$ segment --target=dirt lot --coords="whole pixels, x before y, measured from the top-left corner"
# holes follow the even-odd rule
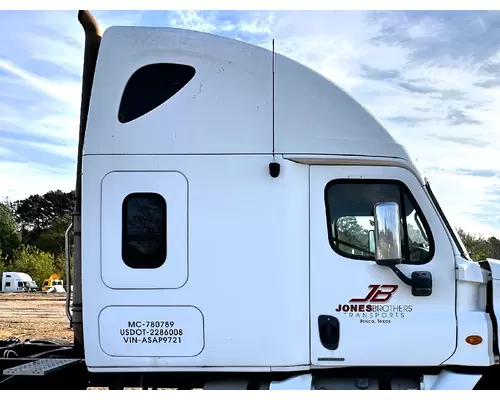
[[[69,329],[69,324],[65,312],[65,304],[66,294],[43,294],[39,292],[37,293],[16,294],[8,293],[0,293],[0,338],[16,337],[22,340],[29,339],[45,339],[54,341],[62,344],[66,342],[72,343],[73,337],[73,331]],[[89,390],[104,390],[107,388],[93,387]]]
[[[0,293],[0,338],[4,338],[12,336],[22,339],[46,339],[64,342],[68,340],[71,341],[73,336],[72,330],[69,329],[69,324],[65,314],[65,298],[66,294],[62,293],[52,294],[43,294],[40,292],[36,293],[17,294],[9,293]]]

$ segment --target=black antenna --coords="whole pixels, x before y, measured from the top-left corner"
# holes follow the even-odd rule
[[[273,38],[272,43],[272,143],[272,149],[273,161],[269,165],[269,171],[270,175],[274,178],[278,177],[280,173],[280,164],[275,161],[275,42]]]
[[[273,143],[272,147],[273,157],[273,162],[275,159],[275,42],[273,38],[272,43],[272,137]]]

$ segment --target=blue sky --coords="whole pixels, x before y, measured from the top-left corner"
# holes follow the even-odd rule
[[[250,11],[246,12],[176,11],[94,11],[103,28],[112,25],[142,25],[181,27],[229,36],[269,48],[274,37],[276,50],[322,73],[344,88],[369,109],[411,153],[430,179],[436,194],[453,224],[473,232],[500,237],[500,63],[500,12],[440,11],[393,12],[329,11]],[[74,12],[34,11],[0,11],[0,197],[20,198],[54,189],[70,190],[74,187],[76,149],[79,117],[80,87],[84,35]]]

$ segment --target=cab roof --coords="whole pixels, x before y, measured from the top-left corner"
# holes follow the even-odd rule
[[[250,154],[296,154],[389,157],[411,161],[407,152],[368,111],[343,90],[322,75],[280,54],[275,54],[274,119],[273,114],[273,55],[271,51],[237,40],[215,35],[180,29],[144,27],[111,27],[106,30],[102,39],[94,78],[84,150],[84,155],[97,154]]]

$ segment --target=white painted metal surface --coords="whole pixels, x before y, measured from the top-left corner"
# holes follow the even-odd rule
[[[292,377],[283,381],[274,381],[270,383],[270,390],[312,390],[312,379],[313,379],[311,374],[305,374]]]
[[[454,352],[456,345],[455,292],[455,266],[452,248],[432,207],[415,177],[405,169],[390,167],[362,167],[312,166],[310,183],[311,279],[311,364],[323,366],[364,366],[377,365],[386,366],[403,365],[407,366],[438,365],[446,361]],[[403,283],[389,268],[379,266],[373,261],[350,259],[333,251],[328,240],[325,217],[325,186],[331,181],[348,177],[352,179],[394,179],[406,185],[418,203],[433,233],[435,253],[430,262],[422,265],[403,264],[398,267],[408,277],[414,271],[431,271],[433,276],[433,291],[430,297],[416,297],[412,295],[411,288]],[[318,339],[318,317],[321,313],[338,317],[340,324],[340,335],[339,348],[333,352],[324,348]],[[349,307],[355,304],[349,302],[351,298],[365,298],[371,290],[370,285],[396,285],[397,289],[388,301],[380,303],[359,303],[365,308],[359,312],[338,310],[338,306]],[[382,307],[379,311],[366,310],[368,306]],[[420,351],[409,351],[409,346],[422,347]]]
[[[480,268],[479,264],[475,262],[465,260],[460,257],[456,257],[457,293],[457,348],[454,354],[447,362],[450,365],[485,366],[494,364],[495,360],[492,351],[490,340],[485,339],[493,337],[493,330],[491,318],[486,312],[486,286],[490,278],[488,272]],[[475,345],[468,344],[465,339],[472,335],[478,335],[483,339],[482,343]]]
[[[101,218],[102,230],[101,243],[102,255],[102,280],[105,285],[114,289],[174,289],[182,287],[188,279],[188,183],[186,176],[174,170],[158,170],[156,166],[150,164],[151,171],[114,171],[107,174],[102,180],[102,214]],[[122,257],[122,203],[128,194],[141,192],[152,192],[160,194],[167,201],[167,230],[168,242],[166,259],[161,267],[153,269],[133,269],[125,264]],[[172,235],[168,234],[171,228]]]
[[[463,374],[457,373],[447,370],[443,370],[437,375],[423,375],[423,390],[472,390],[482,376],[479,374]]]
[[[99,367],[132,368],[213,367],[231,367],[236,369],[302,366],[309,364],[309,221],[308,166],[286,161],[281,162],[281,173],[278,179],[270,178],[268,171],[269,156],[89,156],[84,159],[82,241],[84,324],[86,362],[92,371]],[[168,257],[179,237],[185,238],[186,220],[167,226],[167,260],[160,275],[152,280],[157,285],[145,286],[149,270],[144,272],[144,277],[123,274],[123,263],[117,261],[121,248],[104,247],[104,233],[114,229],[119,240],[121,222],[120,213],[105,216],[101,210],[107,199],[102,196],[104,178],[109,171],[143,171],[148,182],[148,171],[182,171],[188,183],[187,205],[189,225],[188,235],[189,277],[182,287],[161,285],[180,268],[185,268],[185,259]],[[134,307],[189,306],[198,308],[203,316],[203,330],[195,317],[182,313],[175,315],[175,325],[181,326],[194,343],[205,342],[203,351],[195,357],[189,347],[185,351],[186,357],[178,357],[177,343],[165,344],[161,357],[132,357],[129,350],[118,356],[106,356],[106,343],[117,338],[117,333],[110,330],[99,315],[103,309],[119,305],[130,311],[130,321],[138,319]],[[101,271],[115,272],[128,287],[114,289],[105,285]],[[168,208],[170,195],[177,196],[159,177],[156,181],[157,191],[166,195]],[[153,321],[165,321],[170,315],[153,311]],[[123,183],[133,192],[137,190],[136,180]],[[144,345],[144,354],[152,354],[149,343]],[[171,357],[165,356],[172,347]]]
[[[365,110],[347,94],[325,78],[281,55],[276,56],[275,158],[273,157],[271,52],[248,44],[203,33],[163,28],[112,28],[105,32],[101,46],[94,82],[83,160],[82,249],[83,309],[86,363],[91,371],[281,371],[333,366],[406,365],[438,365],[453,360],[471,365],[486,365],[492,361],[491,348],[463,344],[465,334],[491,335],[491,323],[484,311],[484,281],[476,266],[454,263],[457,250],[423,187],[423,180],[405,149]],[[415,270],[429,270],[433,276],[433,296],[415,298],[390,270],[366,261],[348,259],[335,254],[328,242],[324,195],[325,185],[334,178],[394,179],[407,185],[430,226],[436,249],[432,261],[424,265],[401,265],[407,277]],[[155,269],[132,269],[124,263],[122,255],[123,201],[130,193],[151,192],[163,196],[167,206],[166,259]],[[195,77],[171,99],[143,117],[126,124],[118,123],[117,112],[125,83],[139,67],[156,62],[184,63],[196,67]],[[388,323],[362,324],[355,318],[339,314],[341,337],[337,351],[324,348],[318,339],[317,318],[320,313],[335,315],[335,308],[353,297],[364,297],[370,284],[396,284],[400,286],[390,304],[403,307],[403,316]],[[267,168],[273,159],[281,164],[280,176],[272,179]]]
[[[268,154],[272,152],[272,52],[244,42],[210,34],[170,28],[126,27],[112,27],[104,32],[96,69],[88,122],[85,154]],[[276,54],[275,118],[276,152],[281,153],[365,155],[409,158],[408,154],[366,110],[344,91],[322,76],[300,64]],[[132,74],[144,64],[167,62],[191,65],[197,70],[195,76],[179,93],[145,117],[126,124],[118,123],[117,112],[124,86]]]

